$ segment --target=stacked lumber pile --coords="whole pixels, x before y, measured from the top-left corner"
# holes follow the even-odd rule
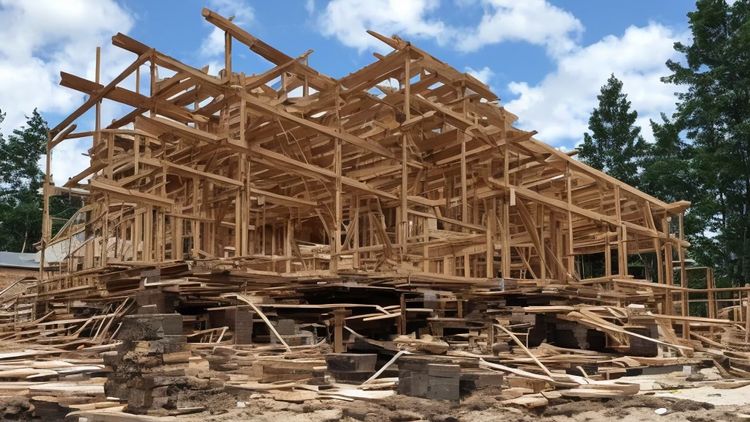
[[[31,348],[14,351],[0,352],[0,417],[4,420],[25,420],[35,417],[47,420],[55,420],[70,412],[84,410],[115,408],[120,407],[120,403],[105,396],[103,386],[106,368],[99,356],[83,352],[69,355],[63,350],[43,346],[35,345]]]
[[[113,45],[137,55],[132,64],[106,85],[62,72],[61,84],[90,97],[50,132],[45,189],[40,279],[19,281],[0,292],[0,341],[19,347],[46,347],[59,355],[106,357],[107,393],[132,412],[153,414],[199,410],[189,404],[190,391],[269,395],[282,400],[382,398],[396,393],[456,402],[480,390],[493,391],[507,403],[530,407],[543,405],[552,397],[607,397],[635,394],[638,388],[615,381],[623,376],[714,365],[727,378],[750,375],[750,287],[716,289],[711,269],[688,266],[682,221],[688,202],[665,203],[586,165],[513,126],[517,117],[503,108],[487,86],[398,37],[370,33],[393,51],[339,79],[324,75],[309,65],[309,52],[293,58],[206,8],[202,16],[226,35],[224,68],[217,73],[188,65],[121,33],[113,36]],[[59,187],[53,183],[49,162],[60,143],[79,138],[91,138],[88,167]],[[48,206],[51,195],[83,195],[87,204],[58,233],[52,233]],[[22,365],[0,369],[0,378],[14,381],[19,389],[39,378],[65,378],[65,368]],[[247,47],[271,64],[263,73],[248,75],[233,68],[233,47]],[[105,127],[99,118],[104,100],[133,108]],[[76,121],[92,108],[97,116],[94,131],[77,132]],[[133,91],[122,83],[132,76],[137,82]],[[148,91],[139,82],[149,79]]]
[[[104,390],[108,397],[115,397],[127,402],[126,411],[133,413],[166,413],[176,409],[181,396],[196,390],[205,390],[209,388],[210,379],[187,376],[186,371],[191,353],[186,346],[186,338],[183,334],[181,314],[137,314],[125,316],[117,338],[122,341],[116,351],[103,353],[104,361],[111,371],[108,375]]]

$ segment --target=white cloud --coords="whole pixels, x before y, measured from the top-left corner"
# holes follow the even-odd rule
[[[570,13],[543,0],[454,0],[454,5],[461,8],[474,7],[479,4],[484,10],[481,20],[474,25],[466,27],[452,26],[433,15],[440,6],[440,0],[330,0],[317,20],[319,30],[326,36],[337,38],[343,44],[361,51],[372,48],[383,51],[389,49],[365,32],[368,28],[387,35],[398,34],[409,38],[434,39],[440,44],[452,44],[454,48],[463,51],[475,51],[487,45],[508,41],[523,41],[546,47],[551,53],[558,54],[571,50],[575,45],[575,40],[583,29],[582,23]],[[314,7],[309,7],[307,12],[314,13]]]
[[[18,0],[0,0],[0,39],[4,40],[0,45],[0,109],[7,113],[5,121],[0,125],[0,132],[6,134],[25,123],[25,115],[30,115],[34,108],[38,108],[43,115],[53,113],[66,115],[82,103],[84,95],[58,85],[61,70],[94,80],[96,46],[102,46],[102,72],[101,79],[105,84],[135,58],[132,54],[113,47],[109,38],[117,32],[128,32],[134,23],[133,17],[113,0],[71,0],[67,1],[45,0],[28,1]],[[53,160],[53,173],[59,182],[86,167],[88,159],[79,155],[89,146],[63,143],[55,152],[66,156],[59,160],[57,154]],[[84,130],[88,120],[79,118],[79,129]],[[51,126],[57,125],[57,121],[49,121]]]
[[[336,38],[345,45],[363,51],[367,49],[388,50],[389,48],[379,41],[367,34],[366,30],[370,29],[388,36],[396,33],[406,37],[421,38],[433,38],[441,42],[447,39],[450,35],[451,29],[440,20],[430,18],[429,14],[437,9],[439,5],[439,0],[331,0],[318,17],[317,22],[320,31],[326,36]]]
[[[491,80],[495,73],[488,66],[484,66],[482,69],[476,70],[470,67],[465,68],[466,73],[467,73],[474,77],[485,84],[489,85],[490,80]]]
[[[676,87],[661,82],[660,78],[668,72],[664,64],[668,58],[677,58],[672,44],[685,36],[655,22],[643,27],[630,26],[621,37],[610,35],[593,44],[575,49],[568,54],[556,58],[556,68],[535,86],[524,82],[511,82],[507,88],[517,97],[506,104],[506,108],[519,116],[519,124],[522,128],[539,130],[541,139],[552,144],[565,144],[572,146],[580,141],[587,128],[588,119],[592,110],[597,104],[597,95],[609,76],[613,72],[624,84],[623,90],[628,96],[633,108],[639,112],[639,123],[647,140],[651,138],[649,118],[657,120],[660,112],[672,113],[675,100],[673,93]]]
[[[522,41],[546,47],[551,54],[558,55],[569,51],[575,47],[577,36],[584,30],[581,22],[570,13],[543,0],[483,0],[485,9],[481,20],[475,28],[467,28],[456,32],[457,42],[457,49],[464,51],[475,51],[486,45],[509,41]]]
[[[248,25],[254,20],[254,9],[243,0],[212,0],[208,3],[209,8],[228,18],[234,17],[233,22],[241,26]],[[211,25],[212,29],[208,36],[202,42],[199,50],[202,57],[209,59],[224,54],[224,31],[215,26]],[[217,69],[210,69],[214,71]]]
[[[637,121],[647,139],[652,139],[649,118],[658,119],[660,112],[671,113],[674,109],[674,87],[661,82],[659,78],[668,72],[664,65],[667,59],[676,57],[672,43],[686,37],[658,23],[651,23],[642,27],[630,26],[621,36],[609,35],[588,46],[578,45],[584,26],[573,14],[544,0],[451,0],[450,7],[463,9],[482,7],[482,18],[473,26],[460,27],[448,24],[437,15],[441,0],[418,0],[406,2],[397,0],[331,0],[318,12],[317,25],[323,35],[336,38],[343,44],[363,51],[367,49],[389,50],[386,46],[365,33],[368,28],[387,35],[397,33],[407,38],[430,39],[459,51],[472,52],[493,44],[511,41],[520,41],[543,47],[556,67],[537,84],[520,81],[511,82],[508,87],[513,97],[506,107],[520,116],[519,124],[525,128],[539,130],[542,138],[551,143],[572,145],[579,141],[587,127],[588,118],[597,101],[596,96],[609,75],[613,73],[624,82],[624,89],[640,117]],[[494,77],[494,71],[486,66],[480,69],[464,68],[468,72],[486,84]]]

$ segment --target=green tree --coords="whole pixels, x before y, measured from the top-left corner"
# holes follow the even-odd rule
[[[46,123],[35,109],[24,127],[14,130],[8,138],[0,137],[0,200],[0,250],[22,251],[30,251],[32,244],[40,239],[42,215],[41,210],[41,197],[38,192],[42,184],[42,174],[38,166],[46,141]]]
[[[0,133],[0,250],[24,252],[33,251],[33,244],[41,239],[42,211],[42,197],[40,190],[43,184],[43,174],[38,165],[46,151],[48,125],[36,108],[23,127],[14,130],[6,139]],[[77,205],[71,198],[61,197],[52,197],[50,203],[51,214],[59,222],[67,219],[76,211]],[[5,115],[0,113],[0,123]]]
[[[672,73],[664,81],[685,87],[678,95],[678,106],[675,118],[679,120],[693,151],[691,170],[694,176],[689,183],[694,183],[699,193],[693,199],[693,212],[703,217],[705,228],[695,236],[695,257],[703,264],[715,266],[717,277],[736,284],[750,283],[750,0],[739,0],[730,5],[723,0],[698,0],[696,10],[688,14],[692,35],[691,44],[675,43],[675,50],[685,56],[683,60],[666,62]]]
[[[692,149],[690,145],[684,142],[680,136],[681,129],[679,122],[671,121],[662,112],[661,116],[662,122],[658,123],[652,120],[650,122],[655,142],[647,145],[644,153],[639,163],[643,170],[640,176],[640,188],[644,191],[667,202],[682,200],[691,200],[688,196],[692,196],[694,177],[692,170]]]
[[[638,115],[635,110],[631,111],[631,104],[626,95],[622,91],[623,83],[612,74],[598,96],[599,104],[592,112],[588,126],[591,133],[585,132],[583,144],[579,147],[578,158],[593,167],[604,171],[610,175],[629,184],[638,185],[638,162],[645,148],[645,143],[640,133],[640,127],[634,125]]]

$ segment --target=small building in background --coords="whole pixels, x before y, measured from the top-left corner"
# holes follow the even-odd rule
[[[15,281],[25,277],[30,277],[37,276],[39,271],[39,263],[37,253],[24,253],[0,251],[0,288],[4,287]]]

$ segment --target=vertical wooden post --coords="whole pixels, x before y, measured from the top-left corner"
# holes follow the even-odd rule
[[[45,164],[45,176],[43,182],[43,207],[42,234],[40,256],[39,281],[44,281],[45,254],[47,244],[51,236],[51,228],[49,212],[49,198],[51,163],[51,145],[52,140],[51,133],[47,130],[47,138]]]
[[[627,234],[624,230],[624,225],[622,224],[620,186],[615,184],[614,191],[614,203],[617,225],[617,234],[618,266],[618,275],[622,277],[627,276],[628,272],[627,265],[627,249],[626,251]]]
[[[292,245],[294,237],[294,225],[290,210],[290,216],[287,221],[285,233],[284,252],[285,257],[286,261],[285,269],[287,273],[291,273],[292,269],[291,265],[292,261]]]
[[[406,305],[406,301],[405,294],[402,293],[400,296],[400,304],[399,302],[400,315],[398,321],[398,329],[397,331],[399,335],[407,335],[407,322],[406,320],[407,316]]]
[[[621,236],[621,247],[619,248],[621,251],[621,267],[622,269],[621,274],[625,277],[629,276],[628,261],[628,246],[627,242],[628,236],[627,226],[621,222],[620,230]]]
[[[303,96],[305,96],[305,97],[309,95],[309,83],[308,76],[306,75],[304,76],[303,87]],[[305,66],[309,64],[308,56],[307,55],[304,59]]]
[[[511,278],[511,262],[510,239],[510,194],[507,192],[501,196],[502,214],[502,227],[503,225],[501,258],[502,272],[502,278]],[[510,159],[508,146],[506,144],[503,149],[504,158],[503,159],[503,180],[506,186],[510,187],[510,180],[509,163]],[[496,207],[493,217],[497,216],[497,211]]]
[[[560,256],[559,241],[559,226],[557,213],[553,209],[549,209],[549,213],[550,225],[549,223],[550,233],[550,259],[545,261],[550,263],[550,269],[552,273],[550,276],[555,279],[560,279],[564,276],[561,272],[559,263],[561,258]],[[554,265],[552,265],[553,262],[558,262]]]
[[[199,257],[198,252],[201,248],[200,241],[200,220],[195,219],[191,221],[191,231],[193,243],[192,247],[191,256],[195,258]],[[197,177],[192,177],[192,184],[193,189],[192,196],[192,212],[195,217],[200,217],[200,210],[198,205],[199,185],[199,181]]]
[[[706,274],[708,306],[708,318],[716,318],[717,312],[716,300],[714,288],[715,288],[713,273],[713,268],[706,268]]]
[[[150,63],[150,89],[149,96],[153,98],[156,92],[156,85],[158,76],[157,71],[157,67],[153,56]],[[149,110],[149,114],[152,118],[156,114],[153,105]],[[149,143],[147,141],[146,146],[148,147]]]
[[[662,284],[666,283],[664,274],[665,274],[663,262],[663,258],[662,245],[661,239],[659,237],[655,237],[653,243],[654,241],[654,247],[656,259],[657,273],[657,284]]]
[[[486,218],[487,222],[486,227],[486,269],[485,273],[487,278],[494,278],[496,274],[494,270],[494,243],[495,225],[497,217],[497,205],[496,198],[490,198],[491,204],[486,211]]]
[[[100,100],[96,102],[95,109],[95,125],[94,144],[97,145],[101,138],[100,129],[101,131],[101,105],[102,101]],[[101,80],[101,47],[97,46],[96,49],[95,72],[95,80],[96,84],[99,84]],[[111,166],[111,161],[109,163]]]
[[[135,70],[135,90],[136,94],[140,94],[140,64]]]
[[[496,336],[495,331],[494,324],[498,322],[497,318],[492,318],[488,324],[488,343],[489,349],[494,356],[496,354],[493,347],[496,341]]]
[[[542,250],[538,251],[539,257],[539,264],[540,268],[539,275],[541,280],[546,280],[547,276],[547,266],[545,233],[545,208],[543,204],[539,204],[538,211],[538,216],[537,220],[539,223],[539,235],[540,243]],[[531,250],[529,248],[529,259],[530,261]]]
[[[354,215],[352,220],[350,220],[350,224],[354,224],[352,230],[354,230],[352,240],[352,265],[354,269],[359,269],[360,265],[359,247],[360,239],[360,204],[359,197],[357,194],[353,194],[352,203],[350,206],[350,215],[354,209]]]
[[[107,254],[106,252],[108,240],[108,225],[109,201],[107,196],[105,196],[104,203],[104,212],[101,227],[100,266],[105,266],[107,262]],[[101,110],[102,100],[98,100],[95,105],[95,129],[93,142],[96,147],[102,142],[101,123]],[[111,180],[113,173],[114,137],[109,135],[106,140],[107,144],[106,152],[107,156],[107,168],[106,175]],[[95,69],[95,81],[98,85],[101,81],[101,46],[96,46]]]
[[[146,245],[145,249],[146,253],[146,261],[151,262],[155,260],[154,245],[155,232],[154,228],[155,214],[155,208],[152,204],[146,207],[147,212],[145,218]]]
[[[183,260],[183,219],[179,217],[174,217],[174,215],[171,219],[172,225],[172,254],[171,259],[176,260]]]
[[[342,201],[342,147],[340,138],[336,138],[335,143],[335,154],[334,161],[336,180],[334,204],[335,208],[335,214],[334,229],[332,243],[330,268],[333,273],[338,271],[339,260],[341,251],[341,232],[343,208]]]
[[[235,192],[234,207],[234,246],[235,256],[239,256],[241,253],[241,224],[242,207],[241,190],[237,189]],[[242,165],[240,161],[238,168]]]
[[[227,32],[225,32],[225,37],[224,41],[225,45],[225,71],[226,75],[225,76],[227,81],[231,82],[232,68],[232,39],[231,35]]]
[[[662,220],[663,233],[665,238],[664,243],[664,251],[665,257],[664,261],[665,271],[665,283],[670,287],[674,285],[673,257],[672,254],[672,243],[670,237],[670,218],[665,216]],[[664,311],[669,315],[674,314],[673,303],[673,289],[667,289],[666,301],[665,305],[667,309]]]
[[[345,308],[337,308],[333,310],[334,320],[334,353],[342,353],[346,352],[346,350],[343,339],[344,335],[343,331],[345,320],[346,313],[347,313]]]
[[[108,252],[109,226],[109,206],[110,202],[108,194],[105,194],[103,204],[104,202],[104,212],[102,220],[101,238],[102,236],[101,245],[101,249],[100,266],[104,267],[107,265],[108,257]]]
[[[611,241],[609,233],[610,233],[610,227],[608,223],[603,223],[603,227],[605,231],[605,246],[604,250],[605,270],[605,276],[609,277],[612,276],[612,271],[611,248]]]
[[[275,222],[271,224],[271,255],[276,255],[277,253],[276,238],[277,240],[276,222]]]
[[[467,190],[467,174],[466,155],[466,136],[461,132],[457,130],[457,134],[461,139],[461,159],[460,163],[461,183],[461,192],[462,210],[461,219],[464,223],[468,223],[468,213]],[[492,219],[497,218],[493,214]]]
[[[401,260],[403,261],[408,252],[407,244],[409,231],[408,224],[408,203],[407,199],[408,191],[408,167],[407,163],[408,159],[408,136],[405,132],[402,136],[401,153],[401,182],[400,215],[401,237],[400,242]],[[410,120],[410,89],[411,69],[410,64],[411,60],[410,51],[407,47],[404,71],[404,78],[403,82],[404,88],[404,110],[405,120]]]
[[[681,315],[684,317],[689,316],[689,294],[687,290],[688,286],[688,279],[685,260],[685,253],[681,243],[684,239],[684,211],[678,215],[678,238],[679,242],[678,247],[678,258],[680,262],[680,284],[682,288],[681,297]],[[683,336],[685,339],[689,339],[690,327],[689,323],[686,321],[683,322]]]
[[[571,208],[572,206],[572,172],[570,167],[570,163],[568,163],[566,169],[566,189],[567,211],[567,272],[572,275],[576,272],[574,266],[575,264],[574,248],[573,235],[573,224]]]
[[[241,205],[240,210],[241,214],[239,231],[241,232],[240,240],[240,248],[237,249],[237,255],[246,256],[249,254],[249,220],[250,216],[249,212],[250,208],[250,161],[246,153],[240,153],[240,172],[238,181],[242,183],[240,198]],[[244,95],[244,90],[240,88],[240,115],[239,130],[240,144],[248,146],[246,135],[246,103]],[[241,86],[245,85],[245,74],[241,73],[239,76]],[[231,71],[231,37],[229,37],[229,47],[230,53],[229,58]]]

